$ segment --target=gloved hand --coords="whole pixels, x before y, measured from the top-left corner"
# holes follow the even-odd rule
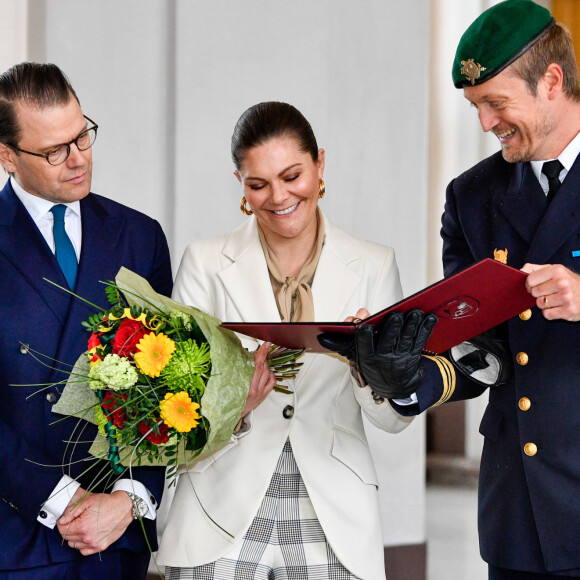
[[[507,336],[507,330],[501,326],[485,332],[448,350],[449,359],[460,372],[472,380],[479,384],[492,387],[498,386],[503,384],[513,377],[514,372],[513,357],[511,353]]]
[[[334,332],[324,332],[317,336],[318,341],[324,348],[337,353],[346,358],[355,365],[356,362],[355,334],[341,334]]]
[[[374,392],[388,399],[405,398],[416,392],[425,379],[425,371],[421,358],[421,354],[437,321],[435,314],[425,314],[418,310],[413,310],[404,315],[398,311],[389,314],[380,330],[376,332],[370,325],[363,325],[358,328],[355,334],[357,365],[366,381]]]
[[[381,328],[377,331],[371,324],[362,324],[357,328],[354,337],[335,333],[323,333],[318,338],[321,345],[346,357],[357,366],[364,379],[374,392],[386,398],[405,398],[414,393],[423,382],[425,373],[421,358],[421,354],[437,321],[437,317],[433,314],[424,315],[420,310],[414,310],[404,315],[399,312],[393,312],[387,316]]]

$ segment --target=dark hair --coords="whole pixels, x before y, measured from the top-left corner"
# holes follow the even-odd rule
[[[235,126],[231,142],[231,153],[234,166],[239,170],[245,153],[250,149],[276,137],[291,136],[296,139],[302,151],[309,153],[315,162],[318,158],[318,146],[311,126],[301,112],[291,105],[281,102],[271,101],[257,104],[247,109],[241,116]]]
[[[21,103],[43,108],[69,104],[72,95],[79,103],[78,98],[67,77],[56,65],[25,62],[16,65],[0,75],[0,142],[13,146],[17,146],[21,129],[19,125],[16,110],[16,104]]]
[[[563,26],[557,23],[549,31],[518,59],[510,67],[514,75],[525,81],[528,90],[533,96],[537,96],[537,85],[551,63],[557,63],[563,70],[563,91],[571,100],[580,101],[580,93],[579,80],[573,44],[569,33]]]

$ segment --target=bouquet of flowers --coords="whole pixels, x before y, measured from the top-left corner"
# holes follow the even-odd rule
[[[180,464],[187,464],[213,453],[228,441],[241,416],[253,373],[253,355],[246,350],[233,332],[220,327],[219,320],[195,308],[181,304],[154,291],[146,280],[123,267],[106,290],[110,308],[97,311],[82,323],[91,332],[87,352],[80,357],[69,376],[60,400],[52,409],[57,413],[80,418],[97,424],[100,432],[89,451],[93,456],[109,459],[113,472],[118,475],[134,465],[169,466],[168,478]],[[295,361],[303,352],[273,347],[267,359],[278,380],[295,377],[301,364]],[[288,390],[278,384],[276,390]]]

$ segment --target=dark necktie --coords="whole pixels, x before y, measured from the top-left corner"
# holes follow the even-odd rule
[[[552,201],[561,184],[559,177],[560,173],[564,167],[559,160],[552,160],[544,163],[542,167],[542,172],[547,176],[549,185],[549,191],[547,195],[547,200],[549,204]]]
[[[52,207],[50,211],[53,213],[54,218],[53,229],[53,233],[55,245],[55,252],[56,258],[67,281],[69,287],[72,291],[75,286],[78,265],[75,251],[71,241],[65,230],[65,222],[64,218],[66,210],[66,205],[59,204]]]

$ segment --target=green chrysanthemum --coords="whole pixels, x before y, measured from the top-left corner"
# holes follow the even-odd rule
[[[205,389],[205,381],[202,379],[207,379],[211,364],[210,355],[210,348],[207,342],[199,345],[192,338],[185,341],[176,343],[176,348],[171,358],[163,370],[160,375],[160,384],[174,392],[176,392],[184,390],[191,394],[197,391],[198,396],[202,395]]]

